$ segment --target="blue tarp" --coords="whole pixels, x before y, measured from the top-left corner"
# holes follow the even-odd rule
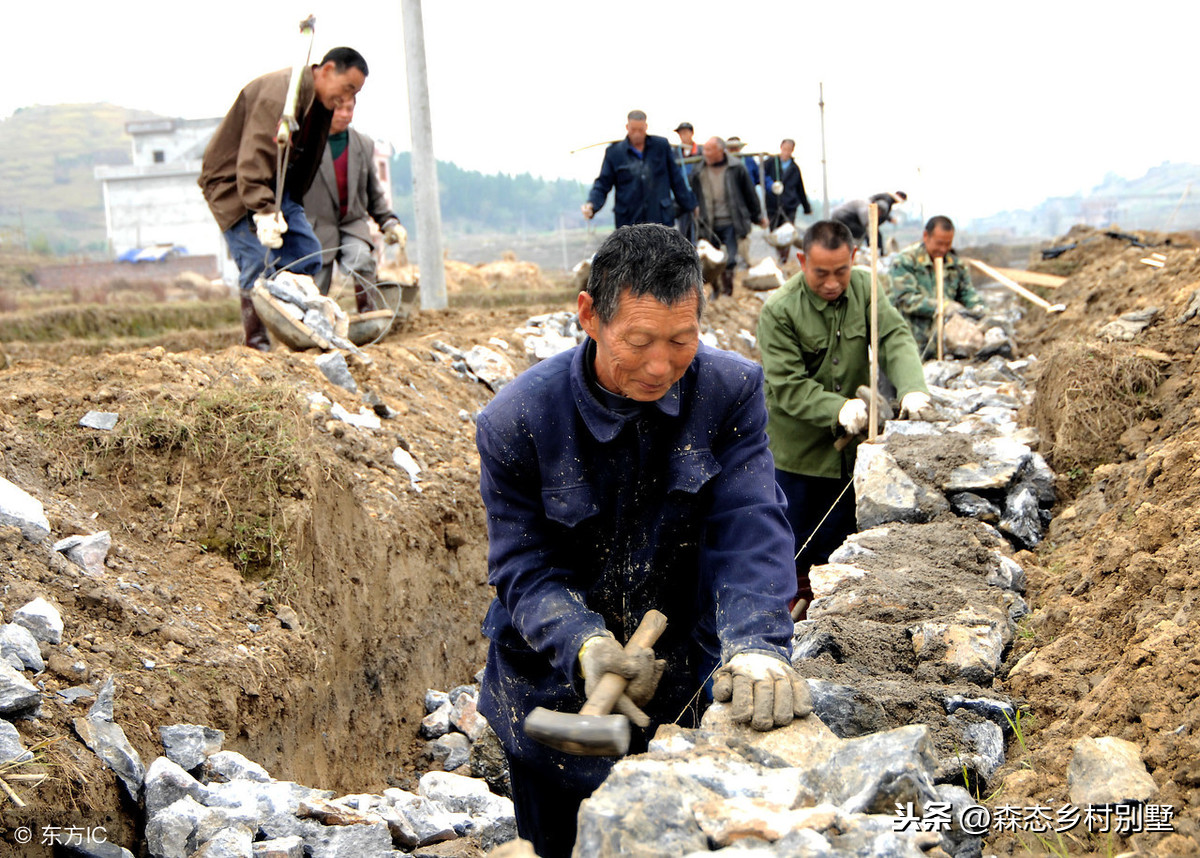
[[[124,252],[117,257],[117,261],[136,263],[150,261],[161,261],[165,259],[188,255],[187,249],[182,246],[170,244],[166,245],[155,245],[145,248],[134,248]]]

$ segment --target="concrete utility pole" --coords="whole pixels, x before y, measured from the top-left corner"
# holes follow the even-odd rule
[[[439,310],[447,307],[439,196],[433,141],[420,0],[402,0],[402,6],[412,150],[412,177],[415,196],[414,200],[418,231],[417,251],[420,274],[420,300],[422,308]]]
[[[826,160],[824,115],[823,82],[819,83],[819,98],[822,154],[823,203],[823,219],[828,220],[830,212],[827,177]]]

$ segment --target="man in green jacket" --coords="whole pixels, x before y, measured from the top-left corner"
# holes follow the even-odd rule
[[[948,217],[937,215],[925,224],[921,242],[913,244],[900,252],[890,266],[891,300],[909,322],[916,342],[923,355],[936,354],[934,327],[937,306],[934,258],[943,258],[943,290],[946,314],[961,307],[969,311],[983,311],[984,304],[974,289],[968,267],[952,249],[955,231],[954,225]]]
[[[812,595],[808,574],[810,566],[824,563],[845,538],[856,530],[854,495],[851,486],[857,440],[840,451],[834,445],[839,435],[857,436],[867,430],[868,405],[854,396],[858,386],[870,383],[870,272],[852,267],[857,247],[848,227],[837,221],[818,221],[803,234],[800,271],[766,301],[756,330],[764,371],[770,447],[775,459],[775,476],[788,501],[787,516],[795,537],[798,591],[792,616],[800,620]],[[878,309],[880,370],[893,382],[901,399],[901,418],[916,415],[929,407],[930,399],[911,329],[897,310],[881,294]]]

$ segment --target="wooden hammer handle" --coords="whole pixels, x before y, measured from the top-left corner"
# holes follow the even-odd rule
[[[622,694],[629,682],[626,678],[614,673],[606,673],[597,684],[593,692],[580,710],[581,715],[608,715]],[[624,649],[630,651],[634,648],[652,648],[665,629],[667,622],[665,615],[652,608],[645,615]]]

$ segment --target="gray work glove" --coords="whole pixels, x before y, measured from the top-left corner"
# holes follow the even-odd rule
[[[799,676],[789,663],[773,655],[751,652],[736,655],[718,669],[715,675],[713,693],[715,701],[731,703],[731,718],[736,723],[749,723],[755,730],[766,731],[789,724],[796,718],[807,717],[813,709],[807,682]]]
[[[585,694],[590,697],[602,677],[607,673],[615,673],[627,679],[629,684],[613,708],[641,727],[647,727],[651,721],[640,708],[653,697],[665,668],[665,660],[656,659],[652,649],[637,647],[628,652],[610,634],[592,636],[586,640],[580,649],[578,657],[581,673],[585,681]]]

